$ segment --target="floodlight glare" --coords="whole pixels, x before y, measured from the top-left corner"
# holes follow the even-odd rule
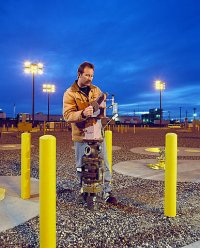
[[[153,82],[155,83],[155,89],[160,91],[160,126],[161,128],[162,120],[162,91],[165,90],[165,82],[159,81],[161,80],[157,80]]]
[[[43,92],[47,92],[48,94],[48,119],[47,119],[49,123],[50,108],[50,93],[54,93],[55,91],[55,85],[53,84],[43,84]]]

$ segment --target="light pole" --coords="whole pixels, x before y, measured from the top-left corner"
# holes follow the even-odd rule
[[[169,122],[171,118],[170,117],[170,111],[168,111],[168,116]]]
[[[27,60],[24,64],[24,72],[28,74],[32,74],[32,127],[34,127],[34,108],[35,102],[34,104],[35,92],[35,85],[34,87],[35,81],[35,75],[38,74],[43,74],[43,67],[44,67],[42,63],[32,63],[28,61]]]
[[[155,83],[155,88],[158,90],[160,90],[160,128],[162,125],[162,92],[165,88],[165,82],[159,81],[161,80],[156,80]]]
[[[43,84],[43,92],[47,92],[48,94],[48,116],[47,120],[49,123],[50,108],[50,93],[54,93],[55,91],[55,85],[53,84]]]
[[[193,116],[194,118],[193,119],[195,120],[197,115],[196,112],[196,108],[193,108]]]
[[[181,113],[182,107],[178,107],[180,108],[180,125],[181,123],[181,116],[182,118]]]

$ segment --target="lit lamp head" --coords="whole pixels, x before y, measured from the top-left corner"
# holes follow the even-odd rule
[[[53,84],[43,84],[43,92],[54,93],[55,91],[55,85]]]
[[[159,81],[161,80],[156,80],[155,83],[155,88],[158,90],[162,90],[160,91],[165,90],[165,82]]]
[[[24,72],[28,74],[30,73],[33,74],[43,74],[43,71],[44,67],[42,63],[31,63],[30,61],[26,61],[24,64]]]

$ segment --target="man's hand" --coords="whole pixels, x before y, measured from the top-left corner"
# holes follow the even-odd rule
[[[88,106],[88,107],[84,109],[83,114],[85,117],[89,117],[93,115],[93,107],[92,106]]]

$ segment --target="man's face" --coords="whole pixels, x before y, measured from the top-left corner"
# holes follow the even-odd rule
[[[80,87],[83,87],[90,86],[92,82],[94,74],[94,70],[92,68],[86,67],[85,66],[84,71],[83,73],[79,75],[78,79],[78,83]]]

